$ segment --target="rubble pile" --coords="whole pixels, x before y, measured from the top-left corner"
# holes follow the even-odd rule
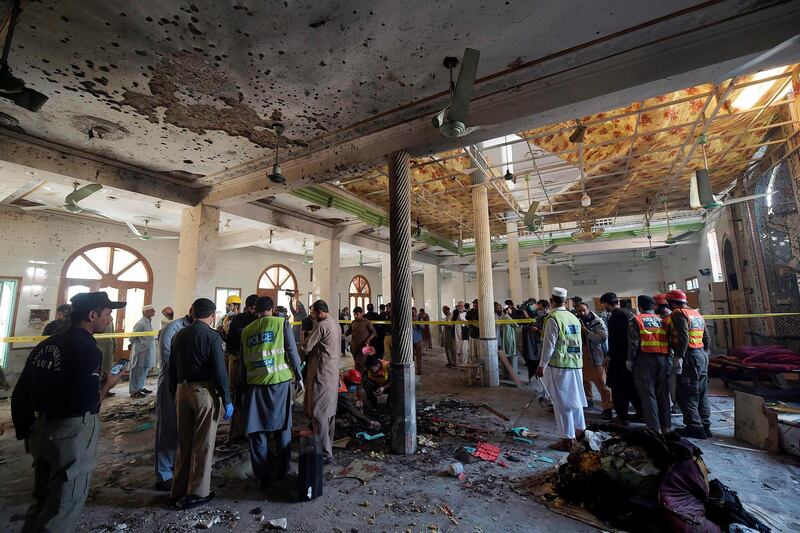
[[[770,529],[751,515],[743,508],[737,496],[718,480],[709,481],[701,450],[688,441],[674,435],[662,436],[647,429],[625,430],[608,426],[595,426],[599,431],[587,431],[584,439],[575,446],[564,463],[559,467],[553,487],[555,494],[549,495],[549,499],[560,497],[570,504],[584,507],[607,524],[627,530],[672,531],[729,531],[732,524],[741,524],[758,531],[766,532]]]

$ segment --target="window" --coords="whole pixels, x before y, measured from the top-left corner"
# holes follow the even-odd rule
[[[228,297],[232,295],[236,295],[241,297],[241,289],[237,288],[217,287],[215,293],[215,298],[216,312],[218,313],[218,317],[224,315],[226,312],[226,305],[225,303]]]
[[[669,282],[667,286],[667,290],[669,291],[673,290],[677,290],[677,283],[675,282]]]
[[[286,266],[279,264],[275,264],[267,267],[262,273],[258,280],[257,291],[257,296],[268,296],[272,298],[275,306],[283,306],[289,309],[291,297],[286,293],[293,293],[299,290],[296,278],[292,271]]]
[[[67,259],[62,270],[59,292],[58,304],[67,303],[72,296],[82,292],[105,291],[112,301],[126,301],[128,306],[112,311],[114,332],[130,331],[141,316],[141,306],[152,303],[153,277],[152,270],[145,258],[134,249],[126,245],[114,243],[97,243],[80,249]],[[127,354],[128,339],[123,338],[117,345],[117,358]]]
[[[693,278],[686,279],[686,290],[689,291],[698,290],[699,288],[699,281],[697,277],[693,277]]]
[[[22,279],[17,277],[0,277],[0,337],[5,337],[14,336],[15,322],[19,298],[19,290]],[[6,367],[8,352],[10,348],[10,344],[4,342],[0,344],[0,367]]]
[[[369,283],[367,279],[360,275],[356,275],[351,281],[349,289],[349,304],[351,312],[354,307],[359,306],[365,309],[368,304],[371,303],[371,291]]]
[[[719,282],[723,281],[722,268],[718,243],[715,230],[712,230],[707,233],[707,240],[712,270],[713,280],[715,282]]]

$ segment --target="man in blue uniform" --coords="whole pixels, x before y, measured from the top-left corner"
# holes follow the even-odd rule
[[[124,307],[126,302],[111,302],[105,292],[76,294],[72,299],[71,325],[64,331],[48,338],[35,347],[29,356],[12,395],[12,417],[18,439],[25,439],[26,449],[34,458],[34,502],[27,511],[23,531],[74,531],[89,492],[91,476],[96,465],[95,456],[100,430],[99,411],[100,403],[123,374],[107,372],[101,384],[100,379],[102,354],[92,335],[103,332],[111,317],[112,310]]]

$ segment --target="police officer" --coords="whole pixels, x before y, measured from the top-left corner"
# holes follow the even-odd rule
[[[92,335],[103,332],[111,317],[112,310],[124,307],[126,302],[111,302],[105,292],[76,294],[72,299],[71,325],[64,331],[48,338],[35,347],[29,356],[12,395],[12,417],[18,439],[26,439],[26,449],[34,458],[34,502],[27,511],[23,531],[74,531],[89,491],[91,476],[96,465],[95,456],[100,431],[99,410],[101,402],[118,381],[122,373],[107,373],[101,384],[100,379],[102,354]]]
[[[244,431],[248,436],[252,468],[259,488],[266,488],[271,480],[268,459],[268,437],[271,432],[276,440],[277,461],[276,478],[281,479],[288,473],[290,464],[292,419],[292,398],[291,383],[294,376],[299,394],[304,389],[301,375],[300,360],[290,323],[284,318],[273,316],[274,301],[269,297],[259,297],[255,305],[257,319],[241,332],[241,347],[247,385],[244,401],[245,418]]]
[[[255,310],[258,297],[255,293],[246,297],[244,310],[233,318],[230,323],[225,347],[230,387],[233,400],[234,412],[230,426],[228,443],[233,444],[244,440],[244,413],[242,408],[245,389],[245,382],[243,374],[243,365],[241,359],[242,348],[241,343],[241,333],[246,327],[258,318]]]
[[[672,311],[667,320],[667,329],[674,357],[673,367],[677,375],[677,399],[683,415],[685,427],[675,431],[683,436],[700,439],[704,439],[712,436],[710,428],[710,408],[706,394],[708,377],[708,357],[706,352],[709,342],[704,319],[700,313],[688,307],[685,293],[679,289],[667,292],[666,298]]]
[[[635,384],[642,403],[642,412],[645,422],[649,428],[657,433],[667,433],[671,426],[671,419],[668,384],[668,377],[671,370],[668,359],[669,346],[662,319],[654,313],[656,302],[652,297],[642,294],[638,298],[639,315],[631,316],[628,338],[628,366],[632,370]]]

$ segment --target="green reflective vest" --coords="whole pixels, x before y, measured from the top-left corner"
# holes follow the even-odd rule
[[[289,381],[293,378],[293,374],[286,361],[283,332],[285,319],[281,317],[266,316],[254,321],[243,330],[241,340],[243,362],[245,366],[247,382],[250,385],[271,385]]]
[[[582,349],[581,326],[579,321],[571,312],[564,310],[550,312],[549,318],[556,322],[559,332],[554,353],[547,365],[555,368],[574,369],[581,369],[583,365],[582,362]]]

